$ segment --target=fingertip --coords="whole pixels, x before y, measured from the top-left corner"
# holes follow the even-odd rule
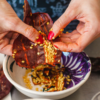
[[[62,25],[58,25],[60,24],[58,19],[53,25],[50,32],[49,31],[48,39],[50,40],[54,39],[62,34],[64,30],[64,28],[62,28],[63,22]]]
[[[17,27],[12,30],[15,31],[23,35],[29,39],[30,40],[34,42],[36,41],[36,37],[39,37],[39,33],[36,29],[31,26],[24,23],[25,22],[20,21],[18,25],[16,26]]]
[[[65,43],[61,42],[55,42],[53,43],[54,47],[55,47],[60,50],[66,52],[68,51],[66,50],[67,48]]]
[[[58,49],[58,48],[55,44],[54,47]]]
[[[68,44],[61,42],[56,42],[52,44],[57,47],[58,47],[58,49],[64,52],[73,52],[74,50],[74,48],[72,46],[73,43],[66,43]]]
[[[43,38],[40,34],[37,38],[36,36],[36,42],[40,44],[43,44]]]
[[[48,40],[52,40],[54,37],[54,32],[52,31],[50,31],[48,35]]]
[[[57,37],[60,37],[64,30],[65,29],[61,29],[59,33],[54,32],[53,30],[49,32],[48,36],[48,40],[53,40]]]

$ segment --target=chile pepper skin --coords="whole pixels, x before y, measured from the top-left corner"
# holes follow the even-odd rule
[[[13,57],[18,65],[22,67],[29,68],[34,68],[39,65],[42,64],[47,64],[45,60],[46,57],[45,57],[44,44],[45,40],[49,41],[47,42],[52,42],[47,40],[49,32],[53,30],[52,29],[53,22],[49,15],[46,13],[35,13],[33,14],[29,5],[27,1],[28,0],[25,0],[24,9],[24,23],[25,23],[32,26],[33,27],[39,32],[39,35],[36,37],[35,42],[30,41],[28,38],[20,34],[15,40],[13,44],[12,52],[13,56]],[[56,64],[60,64],[59,60],[61,59],[62,52],[59,50],[55,48],[54,48],[57,52],[55,53],[54,62],[55,63],[47,63],[51,65],[51,66],[55,66]],[[54,38],[53,36],[55,35],[52,35],[53,39]],[[46,23],[50,22],[49,23],[49,24]],[[52,43],[51,43],[52,45],[54,44]]]

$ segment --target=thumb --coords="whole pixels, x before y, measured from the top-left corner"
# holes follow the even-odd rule
[[[22,21],[20,20],[16,20],[19,22],[14,23],[14,26],[12,26],[11,31],[15,31],[23,35],[32,41],[34,42],[38,41],[35,39],[39,38],[38,39],[42,37],[43,36],[40,36],[38,31],[34,28],[33,27],[26,24]],[[40,42],[40,41],[39,40],[39,42]]]
[[[62,33],[63,29],[64,28],[73,20],[74,20],[77,13],[76,13],[74,9],[70,8],[72,9],[69,8],[67,9],[66,10],[60,18],[56,21],[55,22],[52,27],[51,31],[49,32],[48,39],[51,40],[51,39],[56,37],[60,34]]]

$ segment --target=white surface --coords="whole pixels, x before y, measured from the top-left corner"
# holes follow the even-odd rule
[[[11,94],[10,92],[7,96],[2,99],[3,100],[13,100],[11,98]]]
[[[37,98],[35,99],[23,99],[26,100],[53,100],[51,99],[46,99],[42,98],[44,99]]]
[[[3,64],[4,56],[5,55],[0,53],[0,64]]]
[[[85,52],[91,57],[100,57],[100,38],[97,39],[90,44],[90,45],[85,48]],[[88,38],[88,37],[87,36],[87,38]],[[85,40],[84,39],[84,41],[85,41]]]

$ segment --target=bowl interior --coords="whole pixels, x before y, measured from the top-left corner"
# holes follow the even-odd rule
[[[8,73],[12,80],[16,82],[18,84],[25,87],[24,80],[23,82],[23,77],[25,73],[26,68],[19,67],[16,63],[14,59],[10,56],[9,56],[7,60],[6,67]]]
[[[68,86],[69,90],[72,86],[73,87],[79,83],[80,83],[84,80],[82,79],[86,80],[87,80],[87,79],[89,76],[91,68],[91,63],[89,59],[85,53],[84,52],[80,53],[71,53],[63,52],[61,60],[61,68],[63,64],[64,66],[65,64],[66,69],[70,74],[71,72],[72,77],[71,84]],[[6,60],[6,66],[4,66],[8,74],[12,81],[16,82],[19,85],[25,88],[28,88],[25,85],[25,84],[23,80],[23,76],[25,75],[25,71],[28,69],[21,67],[20,67],[17,65],[15,61],[12,57],[8,56]],[[36,91],[36,88],[38,88],[38,91],[42,91],[40,90],[43,89],[43,86],[37,85],[32,84],[32,81],[31,84],[33,86],[32,90],[35,91]],[[31,76],[28,76],[30,80],[31,81]]]

